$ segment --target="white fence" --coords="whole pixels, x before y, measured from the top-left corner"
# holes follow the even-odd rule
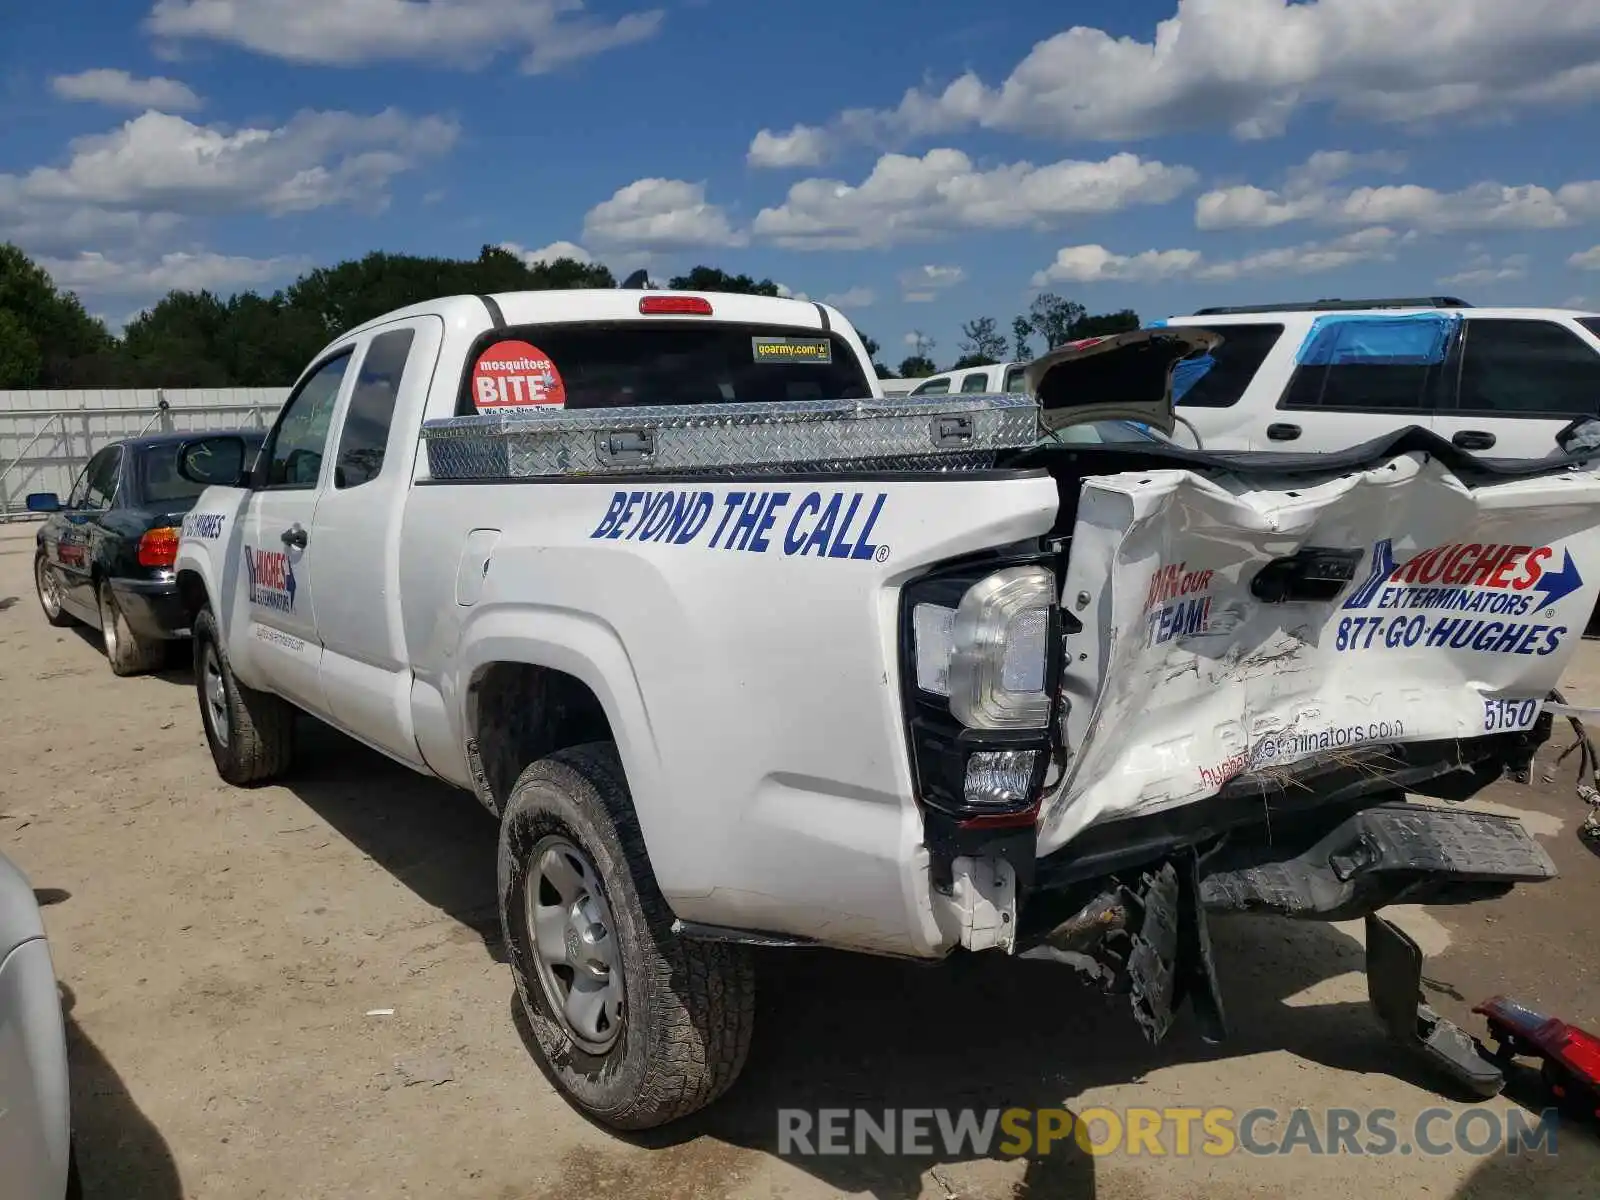
[[[63,390],[0,391],[0,522],[26,515],[25,498],[29,492],[53,492],[66,497],[77,475],[94,452],[110,442],[147,433],[267,427],[286,398],[289,388],[243,388],[235,389]]]

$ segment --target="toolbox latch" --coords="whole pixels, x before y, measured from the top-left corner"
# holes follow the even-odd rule
[[[946,448],[971,444],[974,436],[974,422],[971,416],[962,415],[938,416],[933,422],[932,434],[935,447]]]
[[[596,435],[596,452],[600,461],[610,465],[627,465],[650,461],[655,452],[655,432],[648,429],[604,431]]]

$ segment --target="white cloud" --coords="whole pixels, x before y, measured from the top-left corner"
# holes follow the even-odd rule
[[[763,128],[756,134],[747,151],[747,162],[752,166],[766,168],[818,167],[825,160],[828,149],[828,137],[825,131],[814,126],[796,125],[789,132],[780,134]]]
[[[820,177],[794,183],[782,205],[761,210],[751,226],[756,235],[793,249],[884,247],[958,229],[1048,228],[1072,217],[1115,212],[1134,205],[1170,203],[1199,179],[1189,166],[1170,166],[1125,152],[1097,162],[1066,160],[1039,167],[1025,161],[981,171],[961,150],[935,149],[920,157],[892,154],[883,156],[859,186]]]
[[[589,210],[584,219],[584,237],[589,243],[647,250],[665,250],[698,247],[728,247],[746,244],[748,235],[735,228],[724,209],[706,200],[704,183],[656,178],[640,179],[617,190],[612,197]]]
[[[1440,279],[1440,283],[1448,285],[1464,285],[1485,284],[1525,279],[1528,273],[1529,256],[1525,254],[1514,254],[1498,259],[1486,253],[1479,253],[1474,256],[1462,270]]]
[[[1058,251],[1054,262],[1046,269],[1035,274],[1031,281],[1035,288],[1057,283],[1082,283],[1108,281],[1152,281],[1190,274],[1202,258],[1200,252],[1186,249],[1149,250],[1133,255],[1117,255],[1097,243],[1065,247]]]
[[[1096,243],[1061,248],[1050,266],[1032,276],[1032,285],[1037,288],[1059,283],[1147,282],[1181,278],[1221,282],[1242,277],[1313,274],[1359,263],[1393,258],[1395,245],[1402,240],[1392,229],[1377,227],[1356,232],[1328,242],[1312,242],[1258,252],[1241,258],[1210,261],[1199,251],[1190,249],[1150,250],[1128,255],[1117,254]]]
[[[193,90],[182,82],[164,77],[136,78],[123,69],[89,69],[78,74],[55,76],[51,81],[52,92],[66,100],[95,102],[121,107],[146,109],[151,108],[171,112],[193,111],[202,107],[203,102]]]
[[[656,36],[664,15],[661,9],[633,12],[611,21],[573,16],[583,8],[582,0],[157,0],[145,22],[148,32],[168,41],[207,40],[236,45],[261,54],[297,62],[344,66],[384,61],[411,60],[477,69],[507,50],[522,55],[522,69],[533,74]]]
[[[562,259],[570,259],[582,264],[593,263],[593,257],[581,246],[571,242],[559,240],[536,250],[527,250],[518,243],[510,242],[501,243],[501,247],[516,256],[529,266],[547,264]]]
[[[112,212],[205,215],[258,211],[276,215],[344,204],[371,210],[386,203],[386,187],[393,177],[454,144],[456,125],[435,117],[413,118],[391,109],[369,117],[343,112],[302,112],[282,127],[229,129],[194,124],[181,117],[149,111],[109,133],[75,140],[65,167],[39,167],[22,176],[0,175],[0,214],[84,207]]]
[[[1575,182],[1553,189],[1538,185],[1507,185],[1487,180],[1451,193],[1415,184],[1388,184],[1341,189],[1331,185],[1360,169],[1401,170],[1404,162],[1397,157],[1357,156],[1334,152],[1314,155],[1309,162],[1288,172],[1283,188],[1271,191],[1254,185],[1235,185],[1206,192],[1196,200],[1195,223],[1199,229],[1268,228],[1302,220],[1359,226],[1377,224],[1400,225],[1429,232],[1505,229],[1544,229],[1561,227],[1600,216],[1600,181]]]
[[[872,289],[862,286],[856,286],[839,293],[828,294],[824,298],[824,303],[834,307],[843,309],[869,307],[876,302],[876,294]]]
[[[1600,271],[1600,244],[1588,250],[1575,253],[1567,260],[1569,265],[1580,269]]]
[[[39,265],[49,272],[58,287],[95,296],[116,295],[157,296],[172,290],[207,290],[224,293],[292,276],[310,265],[306,259],[285,257],[262,259],[206,253],[171,252],[155,260],[117,259],[98,252],[83,252],[69,258],[40,258]]]
[[[809,294],[802,292],[796,292],[781,282],[777,282],[775,285],[780,298],[793,299],[799,300],[804,302],[810,300]]]
[[[1471,112],[1499,113],[1516,106],[1574,102],[1600,93],[1600,5],[1590,0],[1411,0],[1179,0],[1175,14],[1157,25],[1149,42],[1079,25],[1036,44],[1004,81],[992,87],[970,70],[942,89],[913,88],[895,110],[846,112],[836,123],[841,132],[869,138],[919,136],[977,127],[1058,137],[1123,140],[1222,126],[1244,139],[1278,136],[1303,106],[1323,104],[1368,120],[1406,124]]]
[[[903,293],[902,301],[906,303],[929,303],[935,301],[941,292],[962,283],[966,277],[966,271],[958,266],[927,264],[903,272],[897,277]]]
[[[1588,296],[1581,294],[1574,294],[1564,299],[1561,303],[1561,307],[1572,309],[1584,309],[1588,308]]]

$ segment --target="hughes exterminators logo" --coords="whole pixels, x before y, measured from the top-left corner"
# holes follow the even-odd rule
[[[255,549],[247,546],[244,551],[248,577],[248,601],[253,605],[287,613],[293,611],[297,583],[289,557],[285,552]]]
[[[1569,627],[1552,623],[1555,603],[1583,588],[1583,579],[1569,551],[1548,546],[1460,543],[1429,549],[1400,564],[1395,560],[1391,539],[1375,544],[1369,577],[1344,601],[1343,610],[1367,610],[1374,615],[1344,618],[1339,624],[1336,646],[1340,651],[1420,647],[1543,656],[1556,650]]]
[[[1202,634],[1209,632],[1212,598],[1208,593],[1214,578],[1213,570],[1189,570],[1186,562],[1158,568],[1149,586],[1143,609],[1146,622],[1146,646],[1159,645],[1178,637]]]

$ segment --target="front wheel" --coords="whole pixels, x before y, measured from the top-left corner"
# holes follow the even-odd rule
[[[615,747],[597,743],[563,750],[528,767],[517,781],[503,817],[499,854],[500,915],[512,971],[546,1073],[569,1100],[591,1117],[616,1129],[637,1131],[665,1125],[706,1107],[731,1087],[745,1063],[753,1025],[754,973],[744,947],[688,941],[672,932],[672,915],[654,879]]]
[[[196,617],[192,629],[195,679],[205,734],[218,773],[228,783],[240,785],[268,782],[287,772],[293,757],[294,708],[279,697],[250,689],[235,679],[211,609],[206,608]]]

